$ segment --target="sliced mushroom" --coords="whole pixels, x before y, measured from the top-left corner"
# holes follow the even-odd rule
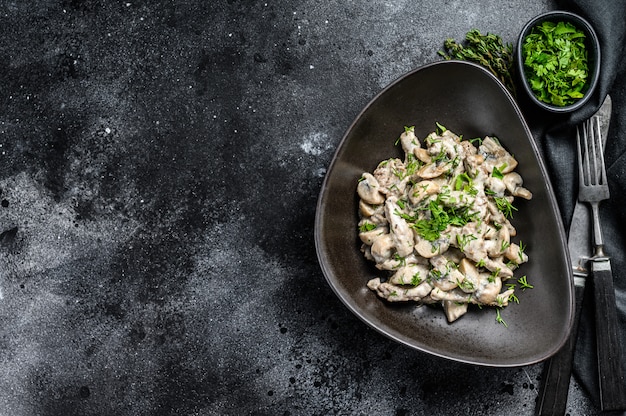
[[[362,217],[369,217],[373,216],[377,214],[381,214],[385,211],[384,210],[383,206],[380,204],[376,205],[372,205],[367,203],[361,199],[359,202],[359,211]]]
[[[455,321],[466,313],[468,309],[468,303],[464,303],[446,300],[441,302],[448,322],[450,323]]]
[[[362,242],[368,245],[372,245],[376,239],[380,237],[389,233],[389,229],[386,227],[378,227],[368,231],[363,231],[359,233],[359,237]]]
[[[524,263],[528,261],[528,254],[524,253],[520,246],[514,243],[511,243],[504,254],[506,258],[518,264]]]
[[[495,304],[491,305],[493,306],[497,306],[502,307],[508,306],[509,300],[511,296],[514,292],[514,289],[511,288],[497,295],[496,298]]]
[[[389,282],[394,284],[401,285],[411,285],[415,286],[420,284],[428,278],[429,269],[427,265],[419,264],[413,264],[401,267],[389,278]]]
[[[513,195],[519,197],[529,200],[532,198],[532,193],[526,188],[522,187],[523,181],[522,177],[516,172],[512,172],[505,174],[502,180],[505,185],[507,190]]]
[[[494,176],[490,176],[485,179],[484,184],[485,188],[489,190],[494,196],[503,197],[507,188],[503,180]]]
[[[473,294],[468,294],[464,292],[457,288],[449,291],[444,291],[439,288],[435,287],[431,290],[430,296],[433,300],[440,301],[450,301],[460,303],[468,303],[472,302]]]
[[[357,188],[357,192],[360,198],[365,202],[369,204],[375,205],[382,204],[385,200],[384,195],[380,193],[380,187],[378,182],[371,173],[363,173],[362,180],[358,182]]]
[[[486,305],[491,305],[495,303],[498,295],[502,287],[502,282],[500,278],[487,273],[480,273],[480,281],[476,291],[474,293],[475,298],[478,303]]]
[[[415,156],[422,162],[426,163],[430,163],[432,160],[431,156],[427,149],[421,148],[415,148],[414,151]]]
[[[384,208],[381,213],[376,213],[368,218],[369,221],[374,224],[380,227],[383,226],[388,226],[388,221],[384,213]]]
[[[509,266],[503,261],[503,256],[495,258],[486,257],[482,261],[482,263],[486,269],[492,272],[498,276],[506,280],[507,279],[513,276],[513,272]]]
[[[435,256],[443,253],[448,250],[450,244],[450,240],[446,238],[441,238],[434,241],[430,241],[416,235],[415,242],[415,251],[421,256],[427,259],[429,259]]]
[[[422,167],[417,171],[417,175],[422,178],[427,179],[432,179],[440,176],[447,172],[451,167],[449,163],[440,163],[432,162],[427,164]]]
[[[388,259],[392,256],[395,247],[395,243],[391,234],[385,234],[375,239],[371,247],[371,253],[377,263],[381,263]]]
[[[416,205],[424,199],[429,196],[437,194],[440,190],[440,186],[436,182],[428,180],[424,180],[414,184],[409,192],[409,199],[412,204]]]
[[[508,306],[510,296],[514,293],[514,289],[508,289],[500,294],[502,287],[502,280],[498,277],[494,277],[485,273],[481,274],[481,285],[479,290],[475,294],[475,301],[483,305],[502,307]]]
[[[479,272],[473,263],[466,258],[463,258],[459,264],[459,270],[464,276],[463,283],[458,287],[462,290],[467,293],[472,293],[477,289],[480,282]]]

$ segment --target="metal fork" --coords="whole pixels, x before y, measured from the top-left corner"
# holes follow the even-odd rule
[[[626,409],[626,387],[621,365],[621,347],[612,274],[609,257],[604,254],[604,243],[600,223],[599,206],[600,202],[609,199],[610,195],[606,172],[600,128],[599,118],[595,116],[585,122],[577,132],[577,144],[579,175],[579,200],[590,204],[592,212],[593,238],[595,249],[594,255],[591,259],[591,271],[594,290],[598,372],[600,392],[600,403],[602,411],[622,410]]]

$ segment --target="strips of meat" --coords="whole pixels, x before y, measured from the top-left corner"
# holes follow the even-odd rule
[[[486,136],[477,145],[438,125],[438,130],[429,134],[421,142],[415,135],[414,128],[405,128],[399,139],[405,159],[393,158],[382,161],[372,173],[364,173],[356,188],[359,200],[359,235],[365,257],[374,262],[377,268],[390,274],[368,281],[368,287],[388,302],[414,301],[423,304],[441,303],[449,323],[467,312],[469,303],[503,308],[515,299],[515,284],[508,283],[521,263],[528,261],[523,244],[511,241],[518,233],[510,221],[516,209],[513,204],[516,198],[531,199],[533,194],[523,186],[523,179],[515,170],[518,163],[496,138]]]

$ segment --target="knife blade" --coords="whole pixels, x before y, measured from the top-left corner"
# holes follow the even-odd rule
[[[567,342],[556,354],[546,361],[544,365],[535,414],[539,416],[561,416],[566,414],[567,399],[572,370],[572,366],[586,280],[589,273],[589,261],[592,254],[591,222],[589,209],[576,199],[575,207],[568,235],[568,247],[573,270],[575,294],[575,313],[573,326]],[[608,133],[612,108],[612,100],[608,94],[599,110],[593,115],[599,118],[604,147]]]

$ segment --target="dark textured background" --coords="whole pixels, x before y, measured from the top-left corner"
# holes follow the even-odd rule
[[[327,166],[341,137],[361,108],[385,85],[414,67],[439,59],[436,53],[446,37],[460,39],[472,28],[499,34],[512,43],[526,20],[556,6],[550,1],[369,1],[356,4],[313,0],[251,1],[12,1],[0,0],[0,416],[53,415],[210,415],[229,414],[532,415],[542,365],[513,369],[480,368],[434,358],[393,343],[359,322],[332,293],[318,267],[313,240],[314,207]],[[572,415],[598,414],[585,392],[573,381],[567,410]]]

